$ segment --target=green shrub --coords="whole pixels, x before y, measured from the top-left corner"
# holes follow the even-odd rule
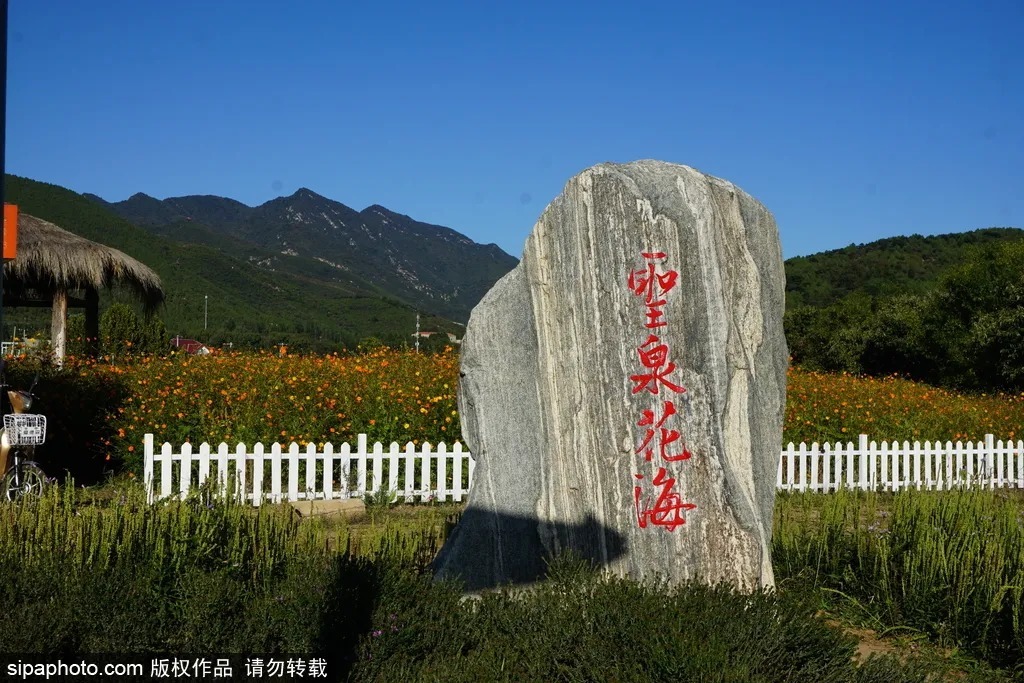
[[[356,680],[405,681],[644,681],[677,680],[712,681],[795,681],[924,680],[890,660],[877,660],[861,670],[852,664],[853,642],[815,615],[816,608],[809,600],[765,592],[745,596],[723,586],[684,585],[673,589],[605,576],[571,563],[559,562],[551,569],[551,579],[529,589],[488,594],[478,600],[461,601],[454,586],[433,584],[427,579],[403,575],[384,585],[369,637],[364,639],[353,674]]]
[[[82,483],[92,483],[101,480],[105,471],[113,471],[119,464],[110,446],[117,430],[110,422],[110,416],[117,413],[129,394],[129,388],[121,376],[115,373],[83,371],[73,361],[62,369],[46,357],[9,359],[6,370],[7,382],[17,389],[28,389],[35,376],[39,378],[34,392],[39,396],[31,409],[47,417],[46,442],[36,450],[36,458],[50,477],[63,480],[67,473]],[[9,405],[4,397],[4,411],[9,410]]]

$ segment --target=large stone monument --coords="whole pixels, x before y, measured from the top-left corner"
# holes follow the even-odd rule
[[[437,577],[461,579],[469,591],[541,578],[548,559],[569,549],[624,577],[726,582],[748,591],[773,584],[770,549],[776,470],[781,448],[787,359],[783,330],[784,274],[776,223],[767,209],[734,185],[683,166],[653,160],[597,165],[575,176],[542,214],[527,242],[521,264],[496,284],[473,311],[462,346],[460,397],[463,435],[478,464],[466,512],[434,564]]]

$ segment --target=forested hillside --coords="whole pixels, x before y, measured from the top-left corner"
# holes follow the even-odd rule
[[[158,313],[165,321],[168,332],[216,344],[230,342],[235,346],[266,347],[283,342],[295,348],[329,350],[355,345],[369,336],[394,344],[411,341],[417,310],[356,279],[325,282],[303,273],[304,266],[312,270],[329,267],[310,258],[289,262],[290,269],[271,269],[259,261],[268,254],[257,249],[235,249],[232,255],[210,245],[179,243],[143,230],[116,215],[93,200],[59,186],[8,175],[4,200],[18,205],[23,212],[48,220],[74,233],[124,251],[157,271],[163,282],[167,301]],[[6,311],[7,328],[19,323],[31,332],[48,328],[48,319],[40,311]],[[461,327],[440,317],[423,315],[423,328],[461,333]],[[116,293],[103,295],[100,305],[107,306],[111,300],[130,300]]]
[[[830,305],[855,292],[877,297],[907,294],[921,294],[932,288],[942,274],[977,250],[998,243],[1018,241],[1024,237],[1024,230],[1009,228],[990,228],[969,232],[926,237],[919,235],[894,237],[801,257],[790,258],[785,263],[787,283],[787,309],[809,306],[820,307]]]
[[[897,238],[787,261],[787,308],[785,328],[793,362],[811,369],[882,375],[896,373],[939,385],[979,391],[1024,389],[1024,230],[994,228],[955,235]]]

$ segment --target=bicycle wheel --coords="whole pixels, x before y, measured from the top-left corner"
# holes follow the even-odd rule
[[[26,497],[37,498],[41,495],[46,485],[46,475],[35,463],[21,462],[8,470],[0,482],[0,498],[10,501],[18,500]]]

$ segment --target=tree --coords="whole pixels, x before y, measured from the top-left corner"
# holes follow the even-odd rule
[[[964,388],[1019,390],[1024,388],[1024,241],[999,245],[979,252],[961,266],[951,271],[941,279],[932,310],[933,328],[945,350],[944,380]]]
[[[168,350],[169,336],[163,321],[158,316],[151,314],[143,322],[130,306],[122,303],[115,303],[106,310],[100,320],[100,334],[103,353],[113,357],[121,357],[146,353],[163,353]]]
[[[867,338],[861,355],[860,364],[865,373],[875,375],[896,374],[907,374],[920,379],[934,379],[942,353],[928,333],[926,321],[928,296],[900,295],[878,301],[871,325],[871,331]]]

